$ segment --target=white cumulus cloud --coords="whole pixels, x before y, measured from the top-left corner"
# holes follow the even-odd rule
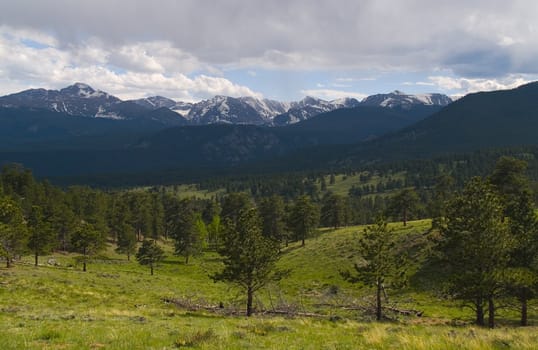
[[[159,41],[128,44],[115,48],[106,47],[98,38],[91,38],[76,45],[60,46],[54,38],[46,35],[39,35],[31,31],[16,30],[2,25],[0,29],[0,94],[8,94],[22,89],[42,87],[58,89],[76,82],[84,82],[124,99],[145,97],[149,94],[158,94],[177,99],[192,101],[210,97],[214,95],[245,96],[262,96],[249,88],[232,82],[225,78],[201,73],[193,74],[198,70],[204,70],[205,66],[192,56],[175,48],[168,42]],[[206,72],[215,73],[219,70],[207,68]]]

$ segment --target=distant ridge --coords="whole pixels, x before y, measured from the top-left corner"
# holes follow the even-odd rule
[[[222,124],[243,124],[277,126],[289,125],[309,119],[320,114],[343,108],[352,108],[362,105],[392,108],[410,108],[417,105],[445,106],[452,101],[449,97],[441,94],[410,95],[398,92],[370,96],[361,102],[350,97],[327,101],[309,96],[297,102],[283,102],[252,97],[240,97],[218,96],[195,103],[177,101],[161,96],[153,96],[141,99],[125,101],[83,83],[76,83],[60,90],[32,89],[0,97],[0,107],[16,107],[39,108],[75,116],[121,120],[129,120],[143,118],[150,118],[169,126],[189,124],[193,125]],[[174,114],[165,114],[162,108],[174,112]],[[151,112],[160,109],[159,113],[148,116]],[[157,116],[166,116],[161,120],[157,120]]]

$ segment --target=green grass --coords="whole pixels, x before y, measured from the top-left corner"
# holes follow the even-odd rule
[[[208,253],[185,266],[182,259],[170,255],[156,270],[154,276],[150,276],[149,269],[114,253],[112,247],[88,265],[88,272],[84,273],[75,263],[75,255],[55,254],[53,258],[61,265],[49,266],[46,261],[51,257],[41,258],[42,266],[34,267],[29,256],[10,269],[0,268],[0,349],[165,349],[188,348],[213,349],[384,349],[388,348],[409,349],[534,349],[538,343],[538,327],[517,328],[512,325],[518,318],[514,311],[500,311],[500,329],[488,330],[466,325],[472,321],[472,313],[419,288],[410,288],[397,295],[391,294],[391,300],[399,305],[424,311],[424,317],[400,317],[398,321],[378,323],[370,322],[370,316],[355,310],[342,310],[341,306],[367,301],[371,294],[369,288],[349,284],[340,277],[339,270],[351,268],[354,256],[353,243],[363,227],[352,227],[336,230],[323,230],[317,237],[307,240],[305,248],[295,243],[285,249],[279,267],[292,269],[290,276],[260,292],[256,299],[257,305],[267,309],[285,307],[298,312],[317,313],[320,317],[281,317],[258,315],[254,317],[232,316],[204,311],[190,311],[162,300],[180,299],[203,305],[218,305],[221,301],[226,308],[243,309],[244,299],[237,289],[221,283],[214,283],[208,275],[220,268],[219,258],[213,253]],[[429,221],[413,221],[405,228],[400,224],[394,224],[398,235],[428,230]],[[531,307],[532,323],[536,324],[536,304]]]
[[[335,175],[335,180],[334,184],[330,184],[330,175],[325,176],[326,186],[327,184],[327,190],[339,195],[346,196],[348,195],[350,189],[354,187],[369,186],[376,186],[380,183],[387,183],[390,179],[397,180],[405,180],[405,172],[399,172],[394,174],[389,177],[382,177],[378,175],[374,175],[366,181],[360,181],[361,172],[354,175],[347,175],[341,174]],[[379,192],[374,194],[380,194]]]

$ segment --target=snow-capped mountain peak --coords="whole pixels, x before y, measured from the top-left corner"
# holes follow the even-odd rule
[[[378,94],[369,96],[362,101],[361,102],[362,105],[374,106],[378,106],[392,108],[398,107],[403,108],[410,108],[414,105],[422,105],[445,106],[452,102],[451,98],[445,95],[437,93],[427,94],[421,94],[413,95],[396,90],[387,94]]]
[[[95,90],[90,86],[86,84],[82,83],[76,83],[60,90],[60,94],[69,95],[67,96],[75,97],[75,96],[83,98],[96,98],[103,97],[108,98],[108,94],[104,92],[99,90]]]
[[[343,97],[345,98],[341,98],[330,101],[330,103],[334,105],[338,108],[352,108],[358,106],[360,103],[357,99],[348,97]]]
[[[162,108],[163,107],[172,109],[176,104],[177,103],[173,100],[165,97],[159,96],[151,96],[149,97],[135,100],[131,101],[141,106],[152,109]]]
[[[140,118],[149,113],[148,118],[161,118],[165,124],[175,125],[188,122],[196,125],[218,123],[268,125],[287,125],[311,118],[317,115],[342,108],[352,108],[361,105],[377,106],[391,108],[410,108],[415,105],[445,106],[453,101],[450,97],[437,93],[412,95],[396,90],[390,93],[369,96],[361,102],[353,98],[346,97],[328,101],[308,95],[298,102],[282,102],[249,96],[243,97],[232,97],[219,95],[196,103],[181,102],[160,96],[153,96],[131,101],[124,101],[103,91],[97,90],[86,84],[79,82],[59,90],[32,89],[9,95],[0,97],[0,107],[22,107],[41,108],[77,116],[120,119]],[[177,114],[172,114],[160,109],[169,109]]]

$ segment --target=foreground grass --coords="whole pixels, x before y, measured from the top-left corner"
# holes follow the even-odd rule
[[[347,284],[339,276],[339,270],[350,267],[353,256],[353,242],[360,227],[324,231],[320,236],[309,240],[304,248],[294,244],[284,250],[281,267],[293,269],[290,276],[277,286],[272,286],[258,295],[257,306],[269,309],[283,305],[290,306],[296,310],[319,314],[319,317],[274,317],[259,315],[248,319],[241,316],[229,316],[203,311],[189,311],[162,300],[181,298],[198,304],[215,305],[222,303],[228,308],[243,308],[243,298],[236,290],[224,284],[213,282],[208,275],[220,268],[218,258],[213,254],[207,254],[186,266],[179,258],[171,256],[150,277],[148,269],[113,253],[112,248],[90,264],[88,273],[81,272],[72,255],[56,255],[52,257],[61,265],[53,267],[45,264],[50,257],[42,258],[43,266],[33,267],[29,258],[11,269],[0,268],[0,349],[162,349],[187,348],[214,349],[420,349],[535,349],[538,342],[538,327],[519,328],[508,326],[509,322],[501,322],[501,328],[493,330],[482,329],[467,325],[472,318],[472,314],[434,296],[414,289],[405,290],[397,299],[401,304],[424,310],[423,318],[408,317],[395,322],[379,323],[369,322],[369,317],[357,311],[342,311],[337,307],[365,299],[368,289]],[[427,230],[428,221],[417,221],[404,228],[395,224],[400,234]],[[500,317],[511,318],[515,315],[507,312]]]

